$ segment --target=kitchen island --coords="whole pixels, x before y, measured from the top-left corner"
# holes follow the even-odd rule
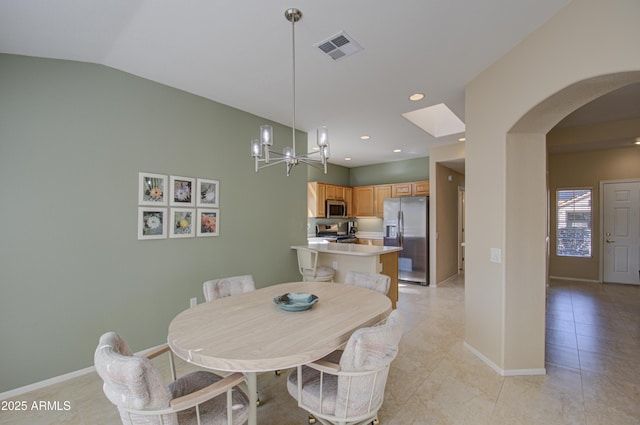
[[[291,246],[292,249],[303,248],[312,249],[318,251],[318,265],[332,268],[336,271],[334,277],[334,282],[344,282],[348,270],[383,274],[388,275],[391,279],[388,295],[392,303],[394,310],[398,299],[398,251],[403,249],[399,247],[364,245],[347,243],[311,243],[306,245]]]

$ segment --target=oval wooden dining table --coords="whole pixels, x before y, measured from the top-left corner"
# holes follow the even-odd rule
[[[231,372],[243,372],[246,378],[250,402],[249,425],[257,425],[257,393],[256,372],[282,370],[318,360],[343,345],[357,328],[375,325],[384,320],[392,310],[390,299],[375,291],[340,283],[326,282],[294,282],[275,285],[197,305],[178,314],[169,325],[168,344],[177,356],[189,363],[213,370]],[[274,297],[291,292],[311,293],[319,298],[312,308],[302,311],[284,311],[274,303]]]

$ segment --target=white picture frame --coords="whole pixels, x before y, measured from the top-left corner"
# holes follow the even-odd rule
[[[195,237],[196,221],[196,209],[192,208],[171,208],[169,213],[170,217],[168,234],[169,232],[169,238],[186,238]]]
[[[198,178],[197,181],[196,202],[196,206],[201,207],[219,208],[219,180],[214,180]]]
[[[139,172],[139,179],[138,202],[139,205],[149,205],[162,206],[167,205],[168,194],[167,175],[144,172]]]
[[[170,206],[195,207],[195,194],[196,180],[195,178],[176,176],[170,176],[169,186],[170,188]]]
[[[220,216],[219,209],[211,209],[197,208],[197,230],[196,234],[198,237],[202,237],[219,236],[220,222]]]
[[[165,239],[167,236],[167,208],[147,207],[138,207],[138,240]]]

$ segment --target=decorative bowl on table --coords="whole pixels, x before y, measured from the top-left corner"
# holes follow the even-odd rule
[[[301,311],[309,309],[316,303],[318,302],[318,297],[312,294],[300,292],[292,292],[290,293],[286,293],[282,295],[276,296],[273,300],[276,305],[283,310],[288,311]]]

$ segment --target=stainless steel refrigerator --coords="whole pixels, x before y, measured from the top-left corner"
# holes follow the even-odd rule
[[[429,197],[416,197],[388,198],[384,200],[384,218],[383,222],[384,246],[399,246],[403,248],[399,253],[399,280],[428,285],[428,205]]]

